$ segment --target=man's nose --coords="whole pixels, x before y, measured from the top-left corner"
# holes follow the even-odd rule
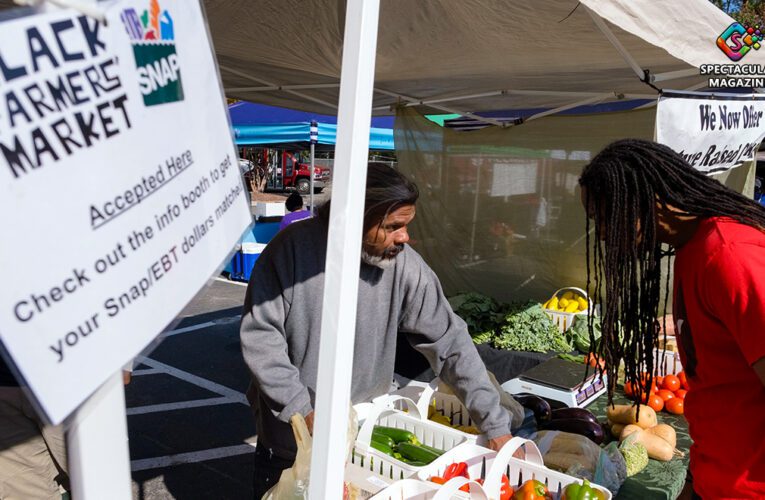
[[[406,227],[403,227],[396,231],[394,242],[398,244],[404,244],[408,242],[409,241],[409,237],[408,232]]]

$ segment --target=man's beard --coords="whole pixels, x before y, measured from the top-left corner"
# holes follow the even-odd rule
[[[395,244],[385,249],[381,255],[373,255],[369,253],[362,247],[361,255],[362,261],[368,264],[382,269],[386,269],[395,266],[395,257],[404,250],[404,244]]]

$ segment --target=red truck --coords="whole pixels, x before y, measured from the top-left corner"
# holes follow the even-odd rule
[[[267,176],[265,190],[276,190],[280,191],[294,189],[302,195],[310,194],[310,163],[297,154],[288,151],[268,150],[263,150],[256,155],[252,155],[255,162],[240,157],[240,165],[247,181],[258,174]],[[314,166],[314,189],[316,193],[321,192],[330,179],[330,169]]]

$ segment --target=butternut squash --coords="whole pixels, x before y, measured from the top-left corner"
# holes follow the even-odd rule
[[[626,405],[616,405],[607,407],[607,416],[610,421],[617,424],[632,425],[637,425],[643,429],[647,429],[656,426],[658,422],[656,412],[650,407],[645,405],[641,405],[639,411],[639,420],[638,417],[638,406]]]
[[[636,425],[627,425],[624,429],[620,441],[630,440],[630,442],[637,442],[641,444],[646,448],[649,458],[661,461],[670,461],[675,455],[675,448],[662,438],[647,431]]]
[[[647,429],[646,431],[665,440],[674,448],[676,447],[676,432],[674,428],[667,424],[659,424],[654,427]]]

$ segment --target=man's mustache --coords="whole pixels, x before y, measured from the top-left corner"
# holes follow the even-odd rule
[[[397,256],[404,248],[404,244],[395,244],[390,247],[386,248],[383,252],[382,257],[386,259],[391,259]]]

